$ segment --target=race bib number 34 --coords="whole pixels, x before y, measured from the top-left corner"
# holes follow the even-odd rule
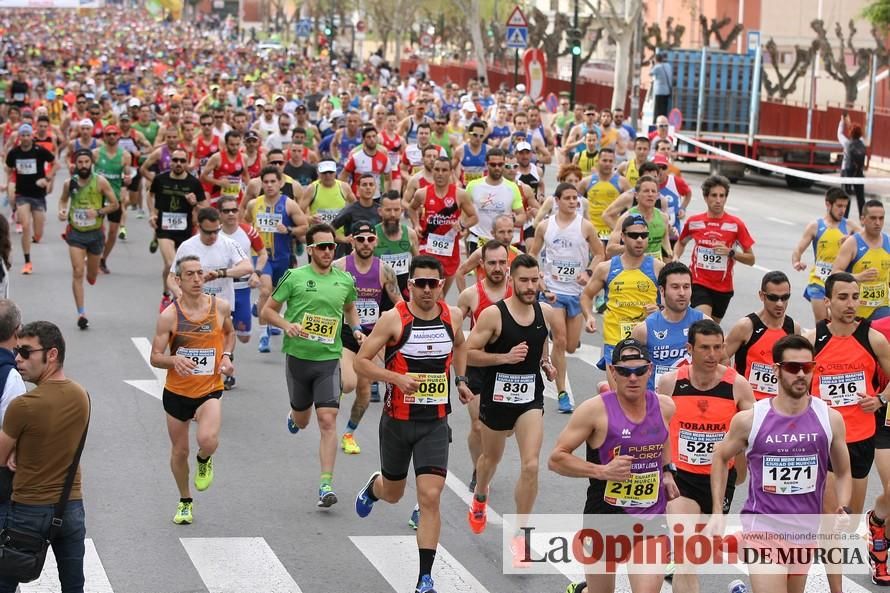
[[[419,383],[418,390],[413,394],[404,394],[404,403],[422,405],[438,405],[447,403],[449,394],[448,379],[446,373],[406,373]]]

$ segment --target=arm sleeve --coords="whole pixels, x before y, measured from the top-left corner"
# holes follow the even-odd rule
[[[252,249],[258,253],[265,248],[265,244],[256,229],[248,224],[242,222],[239,226],[244,230],[248,237]]]

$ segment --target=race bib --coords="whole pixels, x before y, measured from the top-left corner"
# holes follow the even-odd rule
[[[337,318],[305,313],[301,325],[300,337],[325,344],[333,344],[339,327],[340,320]]]
[[[696,254],[696,266],[700,269],[712,271],[727,271],[727,256],[715,253],[714,248],[702,247],[698,247]]]
[[[833,265],[831,262],[816,261],[814,268],[816,274],[819,279],[824,281],[831,273]]]
[[[446,373],[406,373],[419,383],[418,391],[413,394],[404,394],[403,402],[407,404],[426,405],[434,405],[447,404],[449,391],[448,384],[448,379]]]
[[[359,299],[355,301],[355,306],[362,325],[374,325],[379,320],[380,308],[376,301],[368,299]]]
[[[320,209],[316,212],[316,216],[318,216],[321,222],[330,224],[339,214],[340,210],[336,209]]]
[[[630,337],[633,329],[637,324],[639,322],[633,321],[619,321],[619,328],[620,336],[619,341]]]
[[[33,175],[37,173],[37,164],[36,159],[17,159],[16,162],[16,173],[23,175]]]
[[[816,482],[818,471],[818,459],[816,455],[806,456],[763,456],[762,469],[762,490],[768,493],[784,495],[789,495],[811,493],[816,490]]]
[[[188,214],[176,212],[162,212],[161,219],[161,226],[162,230],[173,231],[184,231],[187,227],[187,218]]]
[[[391,267],[396,275],[408,274],[411,254],[406,252],[407,253],[389,254],[380,255],[380,259]]]
[[[262,213],[258,212],[255,218],[257,227],[260,232],[271,233],[278,233],[277,225],[282,222],[282,213]]]
[[[725,432],[700,432],[680,429],[679,433],[678,444],[678,455],[680,460],[691,465],[711,465],[714,451],[716,444],[724,440]]]
[[[864,370],[855,372],[820,376],[820,397],[832,407],[840,407],[856,404],[860,398],[859,394],[867,394],[867,388]]]
[[[875,283],[862,283],[860,291],[860,304],[867,307],[879,307],[887,304],[887,291],[888,285],[882,281]]]
[[[759,362],[753,362],[749,372],[748,381],[754,391],[772,395],[778,394],[777,385],[777,376],[774,372],[774,367],[770,364]]]
[[[204,294],[213,296],[221,294],[223,289],[222,285],[217,281],[214,281],[204,284],[203,290]]]
[[[221,191],[222,195],[231,196],[236,196],[240,195],[242,188],[242,181],[240,177],[229,177],[227,181],[229,185],[223,187]]]
[[[579,261],[559,260],[553,260],[550,265],[551,273],[553,280],[565,283],[572,283],[576,281],[576,278],[581,269],[582,265]]]
[[[630,480],[622,481],[607,481],[603,500],[608,504],[619,507],[644,508],[652,506],[657,500],[660,484],[660,475],[658,471],[633,474]]]
[[[23,102],[25,99],[25,93],[21,93],[19,92],[13,94],[13,101],[16,102]]]
[[[196,365],[192,372],[193,375],[211,375],[215,374],[216,367],[215,363],[216,354],[216,350],[212,348],[205,349],[189,348],[181,347],[177,349],[176,354],[192,360]]]
[[[454,251],[456,234],[453,229],[444,235],[430,233],[427,238],[426,249],[427,253],[443,256],[452,256]]]
[[[610,237],[611,233],[610,231],[598,231],[598,238],[602,241],[608,241]]]
[[[95,211],[91,209],[73,209],[71,212],[74,225],[82,227],[92,225],[96,223],[96,218]]]
[[[493,394],[493,402],[512,404],[523,404],[532,402],[535,398],[536,374],[510,374],[497,372],[495,380]]]
[[[662,365],[655,365],[654,376],[654,385],[657,386],[659,381],[661,377],[675,370],[674,367]]]

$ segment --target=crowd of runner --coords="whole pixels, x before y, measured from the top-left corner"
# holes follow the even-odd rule
[[[734,291],[733,266],[755,264],[754,239],[742,219],[725,211],[731,184],[719,175],[706,178],[696,195],[672,162],[673,139],[664,117],[642,134],[615,111],[561,100],[552,115],[526,96],[524,87],[494,90],[476,80],[461,86],[398,72],[377,55],[352,69],[284,50],[263,54],[183,23],[150,24],[139,12],[110,10],[70,19],[67,12],[9,13],[0,18],[2,62],[0,121],[6,192],[22,247],[14,256],[22,274],[40,273],[39,249],[50,207],[65,225],[78,327],[88,329],[84,286],[128,263],[112,251],[135,217],[152,227],[151,253],[160,252],[159,316],[150,363],[168,371],[163,400],[171,442],[171,467],[180,496],[173,522],[193,523],[188,427],[197,421],[197,467],[192,484],[200,492],[212,485],[224,390],[235,388],[235,345],[269,355],[273,336],[281,336],[289,404],[285,428],[297,436],[314,418],[320,430],[318,507],[337,504],[333,478],[337,453],[361,454],[356,435],[369,404],[382,401],[379,467],[355,498],[355,512],[365,518],[378,501],[400,501],[413,460],[418,501],[409,523],[416,529],[420,557],[416,593],[434,593],[433,568],[441,523],[439,505],[448,465],[452,384],[472,423],[467,446],[474,468],[467,522],[477,535],[486,529],[489,486],[510,436],[515,436],[521,465],[515,489],[515,513],[532,514],[540,480],[545,381],[555,382],[557,412],[571,414],[548,459],[551,471],[590,480],[585,514],[623,513],[648,519],[727,513],[736,487],[748,479],[745,513],[867,513],[873,583],[890,586],[884,523],[890,513],[890,344],[890,244],[881,201],[865,201],[858,222],[844,217],[851,198],[837,187],[825,193],[825,213],[807,227],[790,259],[795,270],[811,269],[808,286],[794,288],[781,270],[765,273],[758,291],[762,309],[722,325]],[[601,392],[577,405],[566,384],[566,356],[578,350],[582,331],[603,333]],[[754,592],[802,592],[807,567],[792,567],[783,575],[750,575]],[[786,316],[788,301],[801,293],[812,304],[815,330]],[[614,576],[590,575],[569,592],[613,590]],[[634,593],[660,591],[662,575],[630,575]],[[691,568],[677,565],[674,584],[696,593],[699,579]],[[354,392],[346,433],[336,434],[342,396]],[[885,488],[870,502],[865,491],[873,463]],[[813,434],[812,439],[792,447],[768,435]],[[524,549],[517,530],[513,563],[522,567]],[[556,187],[545,187],[544,168],[558,170]],[[841,575],[828,575],[832,593],[841,593]],[[574,454],[586,443],[586,459]]]

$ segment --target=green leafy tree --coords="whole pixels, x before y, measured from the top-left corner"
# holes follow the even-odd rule
[[[881,29],[885,29],[890,28],[890,0],[871,0],[866,6],[862,13],[862,17],[869,21],[872,25]]]

